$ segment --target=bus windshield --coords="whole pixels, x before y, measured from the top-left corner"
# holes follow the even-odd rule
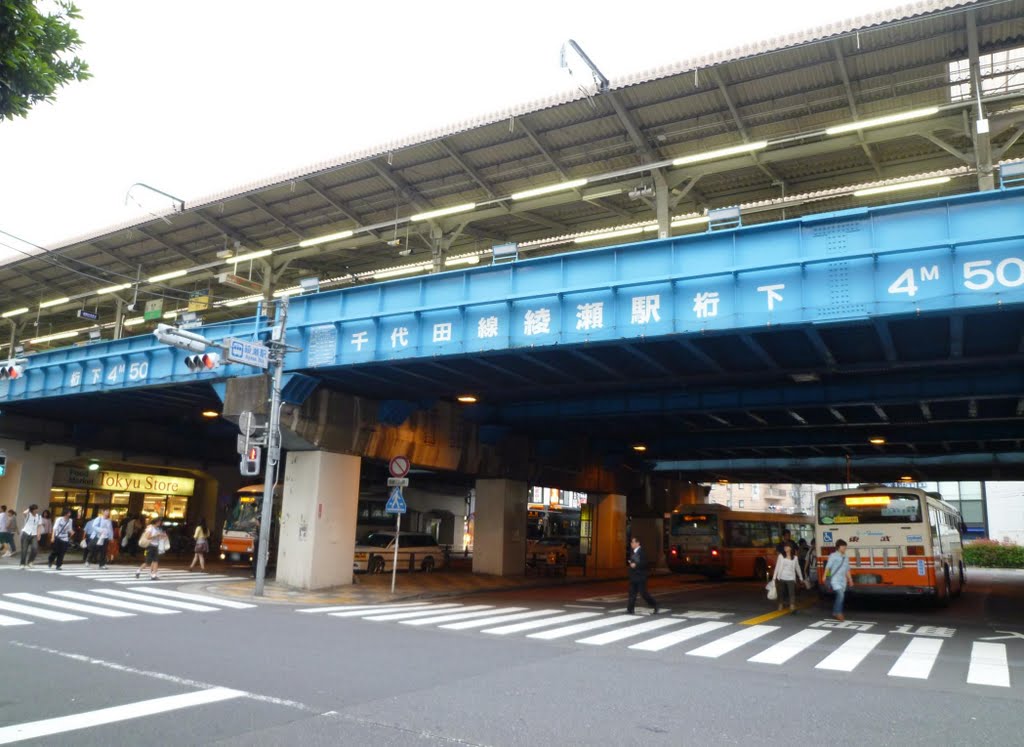
[[[818,504],[818,516],[820,524],[863,524],[920,522],[922,517],[919,497],[913,494],[879,493],[858,495],[833,495],[820,497]]]
[[[716,535],[718,531],[718,517],[711,514],[702,514],[672,513],[671,518],[670,535],[675,536]]]
[[[225,529],[230,531],[253,532],[257,529],[261,507],[260,502],[255,495],[241,495],[232,507],[226,520]]]

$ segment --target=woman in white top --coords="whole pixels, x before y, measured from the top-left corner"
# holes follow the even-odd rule
[[[783,544],[783,554],[778,555],[772,579],[775,581],[778,595],[778,610],[783,610],[783,590],[786,588],[790,611],[795,611],[795,603],[796,583],[797,579],[803,581],[803,576],[798,559],[794,557],[792,544]]]
[[[167,540],[166,531],[162,527],[162,517],[155,517],[143,532],[141,541],[147,541],[145,561],[135,573],[135,577],[139,578],[142,571],[146,566],[150,566],[150,580],[158,580],[159,550],[161,540]]]

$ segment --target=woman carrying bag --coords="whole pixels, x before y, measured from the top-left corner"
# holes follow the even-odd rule
[[[162,526],[162,521],[161,517],[155,517],[152,522],[143,532],[139,541],[139,547],[144,548],[146,553],[145,561],[135,573],[135,577],[139,578],[142,571],[148,564],[150,567],[150,580],[159,580],[158,574],[159,558],[162,546],[166,547],[168,543],[168,537]]]
[[[794,556],[792,544],[784,544],[783,553],[778,556],[773,575],[773,579],[777,588],[778,611],[783,609],[784,589],[788,598],[790,611],[795,611],[795,597],[797,580],[803,581],[803,574],[801,570],[799,560]]]
[[[209,547],[209,538],[210,534],[206,522],[205,518],[201,518],[195,530],[194,534],[195,546],[194,557],[189,569],[191,570],[198,562],[200,566],[201,570],[205,571],[205,557]]]

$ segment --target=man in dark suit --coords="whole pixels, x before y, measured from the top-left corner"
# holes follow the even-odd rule
[[[658,604],[648,591],[647,587],[648,565],[647,557],[638,538],[634,537],[631,540],[631,551],[628,562],[629,568],[629,593],[627,609],[627,614],[634,614],[635,603],[638,593],[642,596],[644,600],[653,610],[653,614],[658,614]]]

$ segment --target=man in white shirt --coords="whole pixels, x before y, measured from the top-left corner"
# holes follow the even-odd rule
[[[25,513],[25,519],[22,527],[21,538],[22,545],[20,563],[20,568],[33,567],[35,558],[38,552],[38,542],[42,524],[37,505],[32,503]]]
[[[11,556],[14,550],[13,535],[8,528],[8,510],[6,505],[0,505],[0,550],[3,553],[0,556],[5,558]],[[5,550],[6,545],[10,545],[11,549]]]
[[[106,568],[107,550],[107,543],[113,536],[112,522],[109,517],[110,509],[104,509],[91,523],[90,537],[91,557],[101,570]]]

